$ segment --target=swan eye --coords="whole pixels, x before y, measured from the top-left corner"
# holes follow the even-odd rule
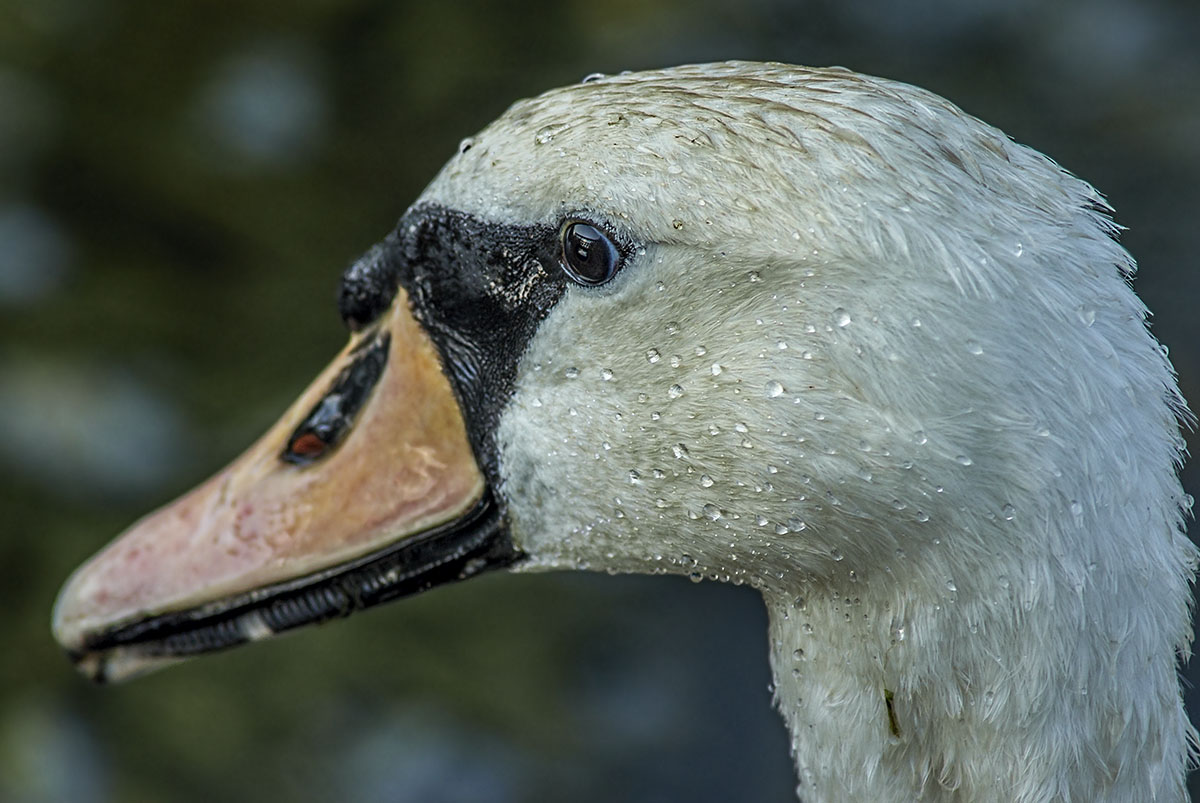
[[[620,254],[609,237],[593,225],[580,221],[568,221],[561,230],[562,253],[560,258],[563,269],[572,280],[581,285],[592,286],[603,284],[613,277],[619,265]]]

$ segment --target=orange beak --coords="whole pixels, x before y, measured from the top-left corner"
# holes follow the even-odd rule
[[[307,623],[318,622],[512,561],[512,554],[500,530],[499,517],[474,457],[458,405],[431,341],[412,316],[402,289],[387,313],[358,334],[260,441],[222,471],[176,501],[142,519],[77,570],[61,590],[53,615],[53,633],[85,674],[99,681],[119,680],[188,656],[267,637]]]

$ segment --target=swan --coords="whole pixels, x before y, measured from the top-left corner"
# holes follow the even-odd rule
[[[1147,311],[1128,285],[1135,268],[1102,196],[1046,158],[925,90],[844,70],[729,62],[595,78],[519,102],[477,136],[467,139],[385,240],[345,270],[338,300],[350,342],[268,433],[213,479],[138,523],[73,574],[56,601],[52,630],[85,675],[117,681],[182,658],[262,638],[495,568],[518,572],[570,569],[685,575],[751,585],[767,606],[775,701],[790,733],[800,797],[806,801],[1180,801],[1195,734],[1183,711],[1176,662],[1190,653],[1190,589],[1197,557],[1182,529],[1190,504],[1177,479],[1186,409],[1165,352],[1146,329]]]

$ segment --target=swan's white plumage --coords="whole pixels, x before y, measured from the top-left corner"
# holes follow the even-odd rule
[[[536,567],[692,574],[749,583],[762,590],[770,612],[777,703],[790,725],[802,796],[806,801],[1182,801],[1190,731],[1180,701],[1175,660],[1187,653],[1194,550],[1183,534],[1178,417],[1184,409],[1168,360],[1145,326],[1146,310],[1128,286],[1134,261],[1114,240],[1106,203],[1090,186],[931,93],[845,71],[730,63],[612,77],[518,103],[454,157],[422,198],[495,220],[553,223],[574,212],[607,220],[626,241],[645,247],[605,288],[572,288],[543,323],[520,364],[516,393],[500,425],[500,458],[515,540]]]

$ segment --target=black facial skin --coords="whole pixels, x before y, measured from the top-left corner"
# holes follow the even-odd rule
[[[413,311],[437,347],[460,404],[477,460],[493,487],[497,480],[494,429],[511,394],[519,359],[538,326],[565,292],[568,281],[559,266],[560,247],[557,227],[545,225],[501,225],[438,206],[422,206],[407,212],[385,244],[399,253],[399,283],[407,290]]]
[[[386,248],[386,242],[375,245],[347,269],[342,277],[338,295],[338,306],[341,317],[350,330],[356,332],[373,322],[390,304],[396,293],[399,270],[394,249]]]
[[[564,272],[563,237],[574,226],[500,224],[430,203],[409,209],[392,233],[346,272],[341,293],[343,317],[362,328],[387,307],[398,283],[407,290],[413,313],[433,340],[463,411],[467,429],[478,462],[493,487],[498,480],[493,432],[511,395],[519,360],[540,324],[567,289],[570,264]],[[631,249],[621,239],[611,237],[585,218],[573,217],[569,220],[602,237],[595,250],[603,253],[611,270],[576,282],[591,286],[604,283],[618,271]],[[387,292],[387,298],[370,294]]]

